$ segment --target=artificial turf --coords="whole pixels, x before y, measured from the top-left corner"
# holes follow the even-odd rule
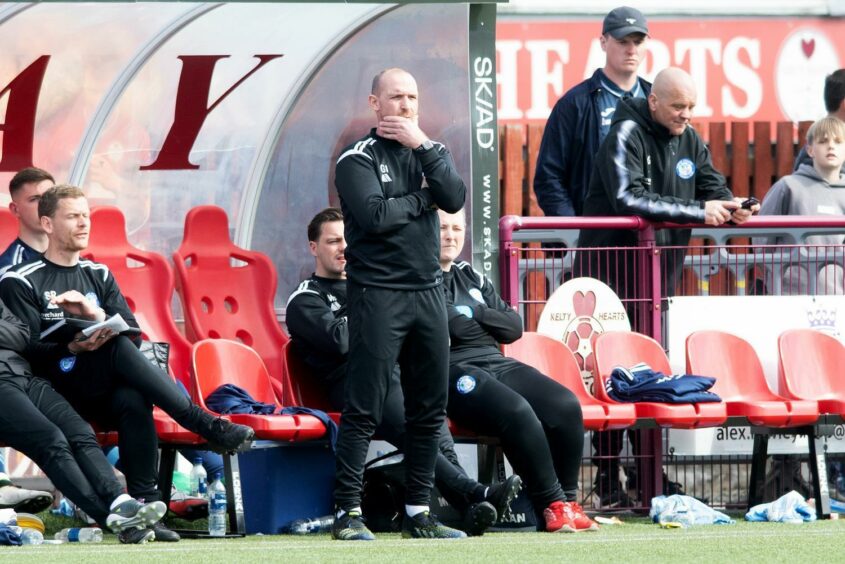
[[[375,542],[333,542],[328,535],[292,536],[275,535],[251,536],[240,539],[206,540],[184,540],[178,543],[152,543],[141,546],[118,545],[114,535],[107,535],[104,543],[49,546],[0,547],[0,562],[62,563],[75,562],[105,563],[176,562],[180,564],[222,562],[232,563],[281,562],[413,562],[418,563],[441,562],[626,562],[833,562],[845,559],[845,521],[822,521],[797,525],[738,522],[734,525],[699,527],[687,529],[662,529],[641,517],[623,516],[624,525],[603,527],[596,533],[562,534],[530,533],[489,533],[483,537],[452,541],[410,540],[401,539],[398,534],[378,534]],[[47,524],[49,532],[61,525],[50,519]]]

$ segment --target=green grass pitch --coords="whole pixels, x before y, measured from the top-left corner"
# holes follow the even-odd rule
[[[224,562],[233,564],[267,562],[353,562],[363,564],[375,562],[410,562],[419,563],[446,562],[611,562],[615,563],[652,562],[845,562],[845,521],[822,521],[798,525],[738,522],[733,525],[664,530],[640,517],[626,516],[624,526],[603,526],[599,532],[572,534],[517,533],[489,533],[482,537],[463,540],[443,541],[401,539],[398,534],[378,534],[375,542],[335,542],[327,535],[295,536],[271,535],[215,540],[184,540],[174,544],[152,543],[141,546],[118,545],[115,535],[107,535],[104,544],[0,547],[0,562],[65,563],[109,563],[173,562],[178,564]]]

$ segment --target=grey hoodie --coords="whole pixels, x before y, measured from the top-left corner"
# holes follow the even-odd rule
[[[845,174],[841,174],[837,182],[831,183],[821,177],[812,165],[801,164],[795,172],[782,178],[772,186],[763,200],[759,215],[845,215]],[[845,241],[845,234],[809,236],[805,243],[814,245],[841,244]]]

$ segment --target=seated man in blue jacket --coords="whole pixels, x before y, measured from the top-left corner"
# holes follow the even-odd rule
[[[302,282],[287,300],[286,321],[294,349],[310,370],[310,375],[325,392],[333,409],[341,410],[343,406],[348,336],[346,313],[345,244],[342,212],[336,208],[328,208],[318,213],[308,225],[309,246],[316,263],[314,274]],[[443,425],[435,469],[435,482],[440,492],[449,503],[465,515],[464,531],[477,536],[497,521],[498,516],[506,512],[521,483],[519,476],[511,476],[506,482],[492,486],[486,486],[469,478],[460,466],[448,428]],[[404,406],[397,365],[385,402],[384,415],[378,434],[394,445],[404,445]]]

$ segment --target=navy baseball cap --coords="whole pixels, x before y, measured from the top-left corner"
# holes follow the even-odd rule
[[[602,35],[608,34],[612,35],[615,39],[621,39],[633,33],[641,33],[648,36],[648,29],[646,20],[643,14],[637,9],[625,6],[621,6],[608,13],[604,19],[603,26]]]

